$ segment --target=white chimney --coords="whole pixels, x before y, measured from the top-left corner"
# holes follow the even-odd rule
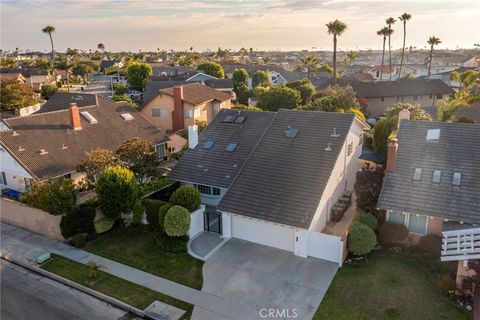
[[[198,126],[196,125],[192,125],[194,126],[188,126],[188,137],[189,147],[190,149],[194,149],[198,143]]]

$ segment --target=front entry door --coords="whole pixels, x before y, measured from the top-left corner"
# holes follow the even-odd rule
[[[221,212],[217,211],[214,207],[207,206],[204,212],[204,230],[217,233],[222,234],[222,219]]]

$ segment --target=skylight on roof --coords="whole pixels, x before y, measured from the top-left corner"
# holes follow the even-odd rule
[[[286,131],[286,136],[290,138],[292,138],[296,137],[297,134],[299,130],[295,128],[288,128],[287,133]]]
[[[453,175],[452,181],[452,185],[456,186],[460,186],[461,184],[461,173],[457,172],[454,172]]]
[[[232,152],[236,149],[237,145],[237,143],[232,143],[228,144],[225,150],[225,151]]]
[[[432,182],[436,183],[440,183],[441,175],[441,171],[439,170],[434,170],[433,175]]]
[[[417,181],[419,181],[421,179],[422,169],[423,168],[415,168],[414,173],[413,179]]]
[[[203,144],[203,148],[206,149],[211,149],[215,142],[214,140],[210,139],[209,139]]]
[[[121,115],[124,120],[127,121],[132,120],[134,119],[132,115],[129,113],[122,113]]]
[[[428,129],[426,139],[428,141],[438,141],[439,139],[440,133],[440,129]]]
[[[90,124],[95,124],[99,122],[87,111],[83,111],[81,112],[82,116],[83,116],[88,120]]]
[[[233,122],[237,124],[240,124],[244,122],[246,118],[245,116],[237,116]]]
[[[232,123],[235,118],[235,116],[233,115],[227,115],[223,120],[222,122],[227,123]]]

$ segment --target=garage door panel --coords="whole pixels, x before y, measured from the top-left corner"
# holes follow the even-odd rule
[[[294,246],[295,232],[293,228],[286,227],[263,221],[234,215],[232,218],[232,237],[254,242],[273,247],[293,252],[294,250]]]

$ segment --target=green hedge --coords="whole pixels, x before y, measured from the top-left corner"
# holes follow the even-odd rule
[[[177,189],[171,196],[169,201],[171,204],[181,206],[185,208],[190,212],[196,210],[200,206],[201,202],[200,192],[194,187],[189,185],[185,185]]]
[[[133,218],[132,223],[135,225],[139,225],[142,223],[143,211],[143,205],[141,201],[139,200],[137,200],[134,206],[133,211]]]
[[[361,211],[356,220],[357,221],[367,226],[374,231],[377,228],[378,222],[377,218],[372,214],[367,212]]]
[[[184,236],[188,233],[190,226],[191,219],[189,211],[185,208],[181,206],[176,205],[171,207],[167,212],[164,223],[164,228],[167,235],[171,237],[180,237]]]
[[[146,218],[148,223],[152,228],[156,230],[160,230],[159,219],[159,215],[160,209],[163,205],[168,204],[165,202],[160,200],[150,199],[145,199],[144,198],[143,203],[145,207]]]
[[[165,217],[168,211],[173,205],[172,205],[168,203],[166,204],[162,205],[159,211],[159,225],[162,230],[164,229],[164,225]]]
[[[76,206],[72,212],[62,216],[60,224],[60,227],[62,235],[65,239],[69,238],[79,233],[86,233],[90,234],[95,233],[94,219],[96,212],[95,207],[87,204],[82,204],[77,207]]]
[[[114,221],[110,219],[105,217],[106,218],[99,219],[99,220],[95,222],[95,229],[98,234],[104,233],[108,231],[113,227],[114,223]]]
[[[373,230],[368,226],[358,222],[354,222],[351,226],[349,231],[348,238],[348,245],[349,251],[356,255],[364,255],[368,253],[373,250],[377,243],[376,236]]]

